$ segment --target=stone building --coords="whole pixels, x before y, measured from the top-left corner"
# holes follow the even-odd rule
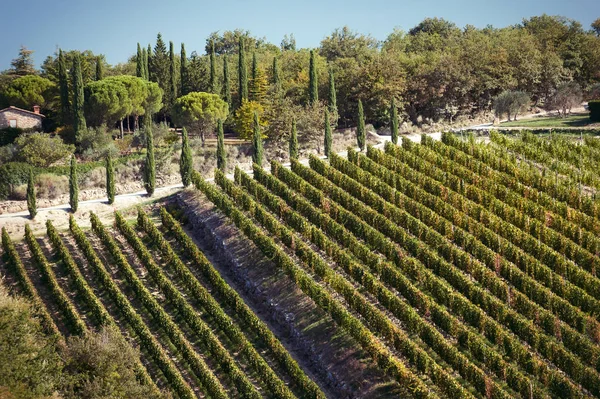
[[[42,130],[42,121],[45,116],[40,113],[40,106],[34,106],[32,111],[30,111],[12,106],[1,110],[0,111],[0,129],[11,127],[22,129]]]

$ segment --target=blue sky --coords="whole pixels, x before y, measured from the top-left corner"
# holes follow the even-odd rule
[[[194,50],[203,52],[206,37],[212,32],[240,28],[250,30],[254,36],[266,37],[268,41],[279,44],[285,33],[294,33],[298,47],[314,47],[337,27],[347,25],[352,29],[383,40],[396,26],[406,31],[427,17],[442,17],[461,26],[470,24],[481,28],[489,24],[499,27],[515,24],[530,16],[543,14],[562,15],[580,21],[587,30],[591,22],[600,16],[600,0],[505,0],[501,1],[475,0],[450,1],[446,0],[306,0],[302,1],[240,0],[143,0],[56,0],[50,1],[26,0],[21,2],[7,1],[2,8],[2,22],[0,26],[0,71],[9,68],[11,59],[15,58],[21,44],[34,51],[34,62],[38,65],[59,47],[66,49],[91,50],[97,54],[105,54],[109,64],[123,62],[135,52],[136,43],[154,44],[157,32],[161,32],[166,41],[173,40],[177,49],[183,40],[189,55]]]

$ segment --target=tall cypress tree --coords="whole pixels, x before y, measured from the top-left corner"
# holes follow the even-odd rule
[[[33,171],[31,168],[30,170],[27,187],[27,205],[28,209],[31,219],[34,219],[37,214],[37,212],[35,186]]]
[[[79,193],[78,188],[77,172],[75,155],[71,157],[70,165],[69,188],[70,199],[69,204],[70,202],[71,211],[74,213],[78,210],[78,197]]]
[[[184,43],[181,43],[180,64],[180,94],[183,95],[187,94],[187,87],[186,89],[187,82],[188,70],[187,61],[187,57]]]
[[[326,157],[329,157],[330,155],[331,150],[332,146],[332,134],[331,127],[329,121],[329,113],[326,109],[325,114],[325,125],[324,146],[324,153]]]
[[[315,105],[318,101],[318,86],[316,69],[315,60],[314,50],[310,51],[309,75],[309,97],[308,101],[309,105]]]
[[[257,61],[256,52],[252,52],[252,57],[251,78],[249,84],[249,99],[253,101],[257,101],[256,96],[256,90],[258,74],[258,66]]]
[[[152,196],[155,190],[155,186],[156,182],[155,173],[156,175],[155,165],[154,148],[153,141],[152,124],[150,123],[146,125],[146,143],[147,153],[145,162],[144,173],[144,186],[146,191],[149,196]]]
[[[69,90],[68,83],[68,78],[65,57],[61,49],[59,49],[58,64],[58,73],[59,87],[61,107],[61,118],[63,124],[69,124],[72,119],[72,116],[70,108]]]
[[[238,75],[239,79],[239,93],[238,106],[241,107],[242,103],[246,100],[248,100],[248,87],[247,68],[246,64],[244,44],[244,40],[242,36],[240,36],[239,41],[239,56],[238,60],[239,64],[239,71]]]
[[[365,123],[364,116],[364,112],[362,102],[360,99],[358,102],[358,110],[357,133],[357,144],[361,151],[365,150],[366,140]]]
[[[218,94],[216,68],[216,58],[214,46],[214,43],[215,42],[211,41],[210,64],[210,82],[209,80],[210,88],[210,92],[214,94]]]
[[[291,132],[290,136],[289,145],[289,154],[290,160],[293,159],[298,159],[299,152],[298,145],[298,141],[296,123],[295,119],[293,119],[292,122]]]
[[[170,105],[172,106],[177,98],[177,81],[176,70],[175,59],[174,46],[172,40],[169,43],[169,77],[170,81],[169,85],[170,93]]]
[[[398,117],[397,108],[395,105],[395,100],[396,99],[392,98],[390,114],[391,139],[392,143],[397,144],[398,142],[398,132],[399,134]]]
[[[103,61],[102,56],[98,56],[97,58],[96,56],[96,63],[95,68],[96,66],[95,75],[95,80],[98,81],[102,80],[104,76],[103,63]]]
[[[84,113],[84,88],[81,70],[81,64],[80,57],[78,54],[74,57],[72,74],[74,98],[73,99],[73,127],[74,129],[76,142],[80,142],[83,133],[87,128]]]
[[[329,89],[328,108],[330,112],[330,113],[335,114],[337,111],[337,99],[335,85],[334,74],[332,69],[329,69]]]
[[[254,148],[253,157],[253,163],[257,164],[262,167],[263,155],[263,146],[260,126],[259,122],[259,118],[257,112],[254,112],[253,125],[253,150]]]
[[[136,62],[136,76],[139,77],[144,78],[145,71],[144,70],[144,62],[145,62],[142,50],[140,45],[138,41],[137,45]]]
[[[180,160],[180,171],[182,182],[185,188],[190,185],[193,167],[193,162],[191,149],[189,143],[188,134],[185,126],[182,130],[182,146]]]
[[[146,50],[145,61],[146,62],[145,67],[146,79],[148,80],[152,80],[150,78],[150,66],[152,55],[152,49],[150,44],[149,43]]]
[[[224,135],[223,124],[221,120],[222,119],[218,119],[217,136],[217,168],[220,170],[225,171],[227,162],[225,149],[224,144]]]
[[[272,72],[272,83],[274,86],[276,96],[277,94],[278,96],[281,92],[281,79],[279,70],[277,57],[273,57]]]
[[[115,199],[115,186],[114,167],[110,153],[106,158],[106,186],[107,192],[108,204],[113,204]]]
[[[227,55],[223,55],[223,99],[228,105],[230,111],[232,107],[232,100],[230,82],[228,67],[228,59]]]

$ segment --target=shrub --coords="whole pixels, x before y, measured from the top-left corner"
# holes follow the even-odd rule
[[[27,182],[31,166],[25,163],[17,162],[10,162],[0,166],[0,201],[8,198],[12,195],[14,190],[18,186]]]
[[[588,104],[589,109],[590,113],[590,120],[594,122],[600,122],[600,100],[595,100],[593,101],[589,101]]]
[[[60,137],[52,137],[44,133],[34,133],[26,135],[22,135],[17,138],[15,142],[17,149],[17,159],[21,161],[37,167],[47,167],[54,163],[59,161],[73,154],[75,147],[69,144],[65,144]]]
[[[14,128],[8,127],[9,128],[0,129],[0,146],[4,146],[10,144],[11,144],[15,141],[17,137],[23,133],[23,130],[18,128]]]
[[[90,161],[94,161],[104,159],[109,155],[116,156],[117,152],[117,148],[115,144],[110,131],[104,126],[93,128],[89,128],[82,132],[78,148],[79,153],[81,153],[83,160]]]

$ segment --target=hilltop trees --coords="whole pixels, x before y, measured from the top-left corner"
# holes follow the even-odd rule
[[[33,50],[28,50],[25,46],[21,46],[20,48],[18,57],[11,61],[11,68],[8,72],[13,75],[20,76],[32,75],[36,73],[34,63],[32,58]]]
[[[17,78],[11,81],[4,94],[5,97],[11,105],[26,109],[30,111],[35,104],[45,108],[53,105],[56,94],[56,85],[48,79],[35,75],[25,75]]]

